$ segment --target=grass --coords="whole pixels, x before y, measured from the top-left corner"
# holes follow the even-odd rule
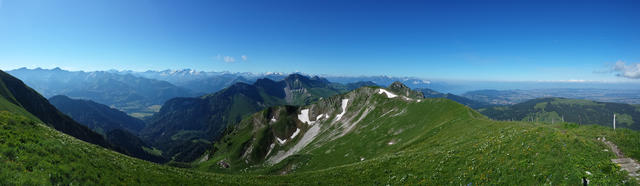
[[[144,151],[150,154],[158,156],[162,156],[162,151],[156,148],[152,148],[144,147],[144,146],[142,147]]]
[[[611,126],[614,112],[617,117],[616,119],[618,128],[627,128],[636,130],[640,130],[637,118],[640,118],[640,113],[636,107],[632,105],[619,103],[611,103],[572,99],[556,98],[538,98],[507,107],[494,107],[478,110],[482,113],[494,119],[501,120],[513,120],[530,121],[548,123],[553,123],[561,121],[571,122],[581,124],[596,124],[604,126]]]
[[[561,104],[576,105],[595,106],[604,106],[604,104],[596,102],[590,100],[578,99],[571,99],[559,98],[549,102],[552,104]]]
[[[238,157],[246,152],[247,143],[257,144],[260,140],[248,142],[255,134],[249,132],[256,131],[263,136],[263,129],[254,130],[247,125],[240,127],[229,135],[227,143],[217,144],[222,148],[212,155],[211,161],[196,165],[198,170],[237,174],[250,176],[263,176],[275,179],[278,183],[344,185],[418,184],[435,185],[544,185],[558,184],[565,185],[579,185],[584,176],[597,185],[637,185],[635,181],[629,180],[625,172],[620,171],[618,167],[609,160],[616,157],[611,151],[604,151],[607,147],[595,138],[603,136],[618,144],[622,152],[628,152],[629,156],[637,158],[640,147],[640,136],[637,132],[629,130],[613,131],[605,127],[588,125],[584,126],[558,122],[554,124],[526,122],[506,122],[490,120],[470,109],[446,99],[427,99],[420,103],[409,103],[376,95],[372,100],[378,105],[352,132],[338,139],[329,141],[316,140],[296,155],[292,156],[277,164],[271,165],[258,162],[247,163]],[[228,160],[232,166],[226,170],[214,164],[223,159]],[[348,110],[358,118],[363,114],[361,109],[349,106]],[[396,117],[379,117],[395,108],[400,114]],[[354,105],[362,105],[368,100],[357,98],[349,102]],[[286,149],[293,144],[278,146],[273,150]],[[285,176],[275,176],[283,172],[290,173]],[[225,144],[232,146],[221,147]]]
[[[0,162],[0,185],[35,185],[58,184],[66,185],[79,184],[121,185],[126,183],[133,184],[165,184],[198,183],[202,184],[211,183],[221,183],[217,178],[221,175],[204,174],[160,165],[128,157],[94,145],[86,143],[61,133],[27,118],[0,110]]]
[[[627,125],[625,126],[629,127],[634,124],[632,116],[628,114],[622,114],[616,113],[616,124],[621,125]]]
[[[30,119],[39,121],[39,119],[21,107],[17,106],[9,101],[3,97],[0,97],[0,111],[6,111],[20,115],[27,117]]]

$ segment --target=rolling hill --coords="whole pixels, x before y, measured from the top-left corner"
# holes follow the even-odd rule
[[[550,97],[560,97],[572,99],[580,99],[604,102],[609,102],[631,104],[636,104],[640,103],[640,97],[638,97],[640,90],[632,87],[638,87],[632,84],[616,83],[609,83],[598,87],[607,87],[612,86],[609,88],[565,88],[573,86],[569,84],[562,84],[561,88],[528,89],[526,90],[517,89],[513,90],[478,90],[466,92],[461,96],[477,101],[489,103],[496,105],[511,105],[523,102],[532,99]]]
[[[586,100],[559,98],[539,98],[534,99],[510,106],[499,106],[478,110],[482,113],[494,119],[501,120],[534,121],[538,122],[551,123],[564,121],[582,124],[596,124],[609,127],[612,127],[613,115],[616,114],[617,128],[627,128],[636,130],[640,130],[640,109],[632,105],[620,103],[611,103]]]

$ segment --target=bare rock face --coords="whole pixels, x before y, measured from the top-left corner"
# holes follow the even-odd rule
[[[394,82],[387,88],[394,92],[401,95],[411,98],[418,98],[416,99],[424,98],[424,96],[422,92],[416,91],[411,90],[409,87],[398,81],[396,81]]]

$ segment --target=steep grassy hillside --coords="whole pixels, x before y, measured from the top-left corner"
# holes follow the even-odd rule
[[[0,185],[47,185],[51,184],[72,185],[95,185],[141,185],[168,185],[192,184],[199,185],[240,183],[241,181],[238,177],[201,173],[159,165],[125,156],[109,150],[81,141],[52,129],[26,117],[0,110],[0,163]]]
[[[155,148],[149,145],[143,141],[135,135],[125,130],[121,129],[115,129],[110,131],[105,134],[107,141],[115,147],[117,151],[130,156],[149,161],[159,163],[164,163],[168,160],[163,157],[161,153],[154,152]]]
[[[35,121],[44,122],[55,129],[91,143],[103,146],[131,156],[155,162],[165,162],[164,158],[146,151],[143,149],[154,149],[143,143],[139,138],[132,134],[117,127],[109,127],[99,128],[102,135],[95,132],[85,126],[81,125],[58,110],[45,99],[37,93],[25,85],[19,80],[1,71],[0,72],[0,104],[0,111],[6,111],[23,116]],[[121,118],[125,118],[143,124],[141,121],[130,117],[120,111],[114,110],[102,105],[88,101],[79,101],[75,102],[65,97],[56,97],[53,101],[68,111],[75,116],[82,116],[77,118],[91,124],[112,122],[116,121],[121,122],[128,121]],[[123,124],[115,124],[114,125],[120,126]],[[107,132],[102,129],[109,129]]]
[[[90,128],[94,131],[106,137],[107,141],[111,144],[117,147],[117,150],[131,156],[154,162],[163,162],[167,161],[162,156],[148,152],[144,149],[155,149],[144,142],[134,134],[144,127],[144,122],[136,118],[130,116],[123,112],[89,100],[80,100],[72,99],[65,96],[59,95],[50,98],[49,101],[58,109],[80,123]]]
[[[636,106],[619,103],[610,103],[585,100],[558,98],[540,98],[531,100],[511,106],[494,107],[480,110],[480,112],[494,119],[501,120],[511,120],[534,121],[538,122],[551,123],[563,121],[581,124],[596,124],[609,127],[612,127],[613,118],[613,114],[616,114],[616,128],[627,128],[636,130],[640,130],[640,110]]]
[[[103,135],[115,129],[123,129],[135,134],[141,130],[146,125],[143,121],[130,116],[123,112],[89,100],[73,99],[63,95],[60,95],[49,98],[50,103],[56,107],[59,110],[69,116],[76,121]]]
[[[87,127],[77,123],[70,118],[59,111],[43,97],[35,91],[27,86],[20,80],[0,70],[0,95],[3,99],[0,102],[4,102],[0,108],[19,113],[23,115],[36,117],[41,121],[64,133],[68,134],[82,140],[105,147],[109,147],[110,146],[103,137],[87,128]],[[24,113],[25,111],[30,113],[28,114]],[[18,107],[22,109],[17,109]]]
[[[473,110],[447,99],[417,99],[389,93],[393,91],[372,87],[365,87],[349,93],[321,100],[311,105],[302,107],[288,106],[273,107],[252,115],[230,130],[213,148],[211,152],[192,164],[197,170],[250,175],[277,175],[284,174],[288,176],[274,176],[285,180],[289,183],[301,182],[319,184],[420,184],[435,185],[452,184],[456,185],[511,184],[529,185],[552,184],[580,184],[583,176],[596,184],[635,184],[609,160],[616,157],[611,151],[604,151],[607,147],[595,138],[602,136],[612,139],[627,153],[638,152],[637,140],[640,135],[636,132],[628,131],[614,133],[610,129],[594,126],[582,126],[564,123],[549,124],[520,122],[503,122],[490,120]]]

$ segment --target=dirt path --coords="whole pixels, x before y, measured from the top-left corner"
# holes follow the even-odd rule
[[[619,165],[622,169],[627,171],[628,173],[629,171],[629,176],[636,179],[636,180],[640,180],[640,173],[637,171],[640,170],[640,165],[636,160],[629,158],[625,157],[615,144],[611,142],[606,140],[606,138],[602,137],[597,139],[603,142],[616,154],[617,158],[615,159],[611,159],[611,161]]]

